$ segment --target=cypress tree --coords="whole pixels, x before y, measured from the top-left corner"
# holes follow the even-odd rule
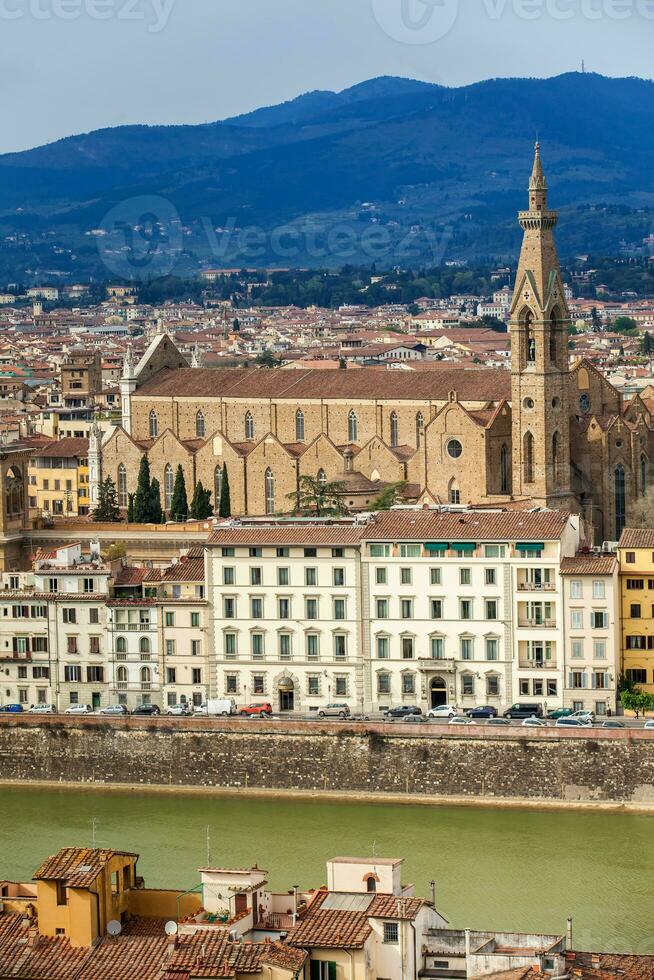
[[[117,498],[116,488],[114,483],[110,476],[100,483],[98,504],[93,513],[93,519],[98,522],[117,522],[120,518],[120,513]]]
[[[151,483],[149,463],[147,456],[142,456],[138,477],[136,492],[134,498],[134,512],[133,516],[136,523],[148,523],[150,515],[150,503]]]
[[[149,498],[149,523],[160,524],[164,522],[164,515],[161,504],[160,483],[155,477],[151,482]]]
[[[211,516],[213,512],[210,501],[211,495],[211,491],[205,490],[200,480],[195,487],[193,498],[190,509],[190,518],[197,520],[203,520]]]
[[[171,505],[171,511],[170,515],[173,520],[182,522],[187,520],[188,514],[188,505],[184,474],[181,464],[179,464],[177,469],[176,474]]]
[[[128,523],[134,523],[134,502],[135,494],[131,492],[128,496],[128,502],[127,519]]]
[[[226,463],[223,468],[221,487],[220,501],[218,503],[218,515],[221,517],[231,517],[231,500],[228,473]]]

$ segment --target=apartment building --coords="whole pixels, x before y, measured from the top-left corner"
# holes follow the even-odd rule
[[[29,509],[49,515],[72,517],[86,515],[89,511],[89,477],[88,458],[89,440],[85,438],[76,438],[66,437],[40,446],[34,449],[29,461],[28,471],[29,489]]]
[[[294,521],[262,524],[256,521],[246,525],[218,527],[207,547],[207,587],[216,670],[216,696],[234,697],[238,702],[270,700],[275,711],[317,711],[325,704],[335,700],[360,708],[370,706],[364,688],[364,666],[362,656],[362,609],[360,574],[360,541],[362,529],[351,521],[322,522]]]
[[[636,685],[644,692],[654,693],[654,529],[638,529],[624,528],[618,545],[621,615],[621,663],[626,679]]]
[[[0,580],[0,690],[0,703],[19,703],[24,706],[50,702],[51,667],[49,642],[48,604],[44,597],[33,593],[33,575],[29,573],[2,573]]]
[[[161,678],[159,666],[159,611],[155,599],[141,597],[132,599],[112,598],[107,600],[107,626],[109,653],[108,664],[109,702],[126,705],[131,711],[140,704],[161,704]]]
[[[618,562],[615,555],[586,553],[561,561],[561,574],[563,589],[566,663],[563,706],[576,710],[591,709],[600,717],[615,712],[617,705],[617,691],[620,674],[619,648],[620,644],[620,593],[618,581]]]
[[[206,594],[204,553],[202,549],[194,549],[171,566],[161,572],[159,585],[150,589],[153,594],[156,590],[160,628],[160,671],[165,694],[163,708],[183,704],[196,707],[213,694],[217,686],[215,657],[210,656],[210,626]]]

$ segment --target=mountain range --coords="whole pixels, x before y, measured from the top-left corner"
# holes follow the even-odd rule
[[[609,78],[594,74],[570,73],[547,79],[494,79],[455,89],[404,78],[381,77],[339,92],[313,91],[289,102],[201,126],[122,126],[67,138],[29,151],[0,155],[0,274],[15,265],[18,274],[102,274],[141,277],[207,266],[336,266],[374,261],[383,266],[508,259],[520,245],[515,212],[524,206],[535,137],[540,138],[552,205],[560,210],[559,242],[562,253],[636,251],[654,230],[654,83],[636,78]]]

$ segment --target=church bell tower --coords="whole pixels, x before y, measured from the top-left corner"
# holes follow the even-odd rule
[[[513,496],[532,498],[537,505],[560,509],[577,510],[571,489],[568,336],[569,315],[553,233],[558,217],[556,212],[548,209],[547,185],[537,142],[532,174],[529,185],[529,209],[518,213],[524,235],[510,315],[510,328],[512,359],[512,408]]]

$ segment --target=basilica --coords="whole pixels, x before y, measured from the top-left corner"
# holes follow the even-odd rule
[[[175,471],[181,463],[189,489],[200,480],[218,499],[224,472],[228,472],[233,515],[259,515],[289,512],[302,475],[343,483],[346,507],[364,510],[385,485],[404,480],[408,499],[423,503],[527,508],[540,507],[581,513],[597,541],[619,539],[631,500],[648,489],[654,442],[654,405],[637,396],[628,401],[586,360],[570,366],[568,350],[569,316],[554,238],[557,213],[549,208],[547,184],[537,144],[529,189],[528,208],[518,214],[523,238],[510,317],[511,370],[464,369],[442,364],[429,371],[360,370],[208,369],[190,366],[168,334],[157,335],[137,365],[127,356],[121,381],[122,422],[103,434],[95,427],[90,441],[89,462],[92,500],[102,479],[109,474],[117,485],[120,506],[126,509],[144,453],[162,487],[164,508],[170,509]]]

